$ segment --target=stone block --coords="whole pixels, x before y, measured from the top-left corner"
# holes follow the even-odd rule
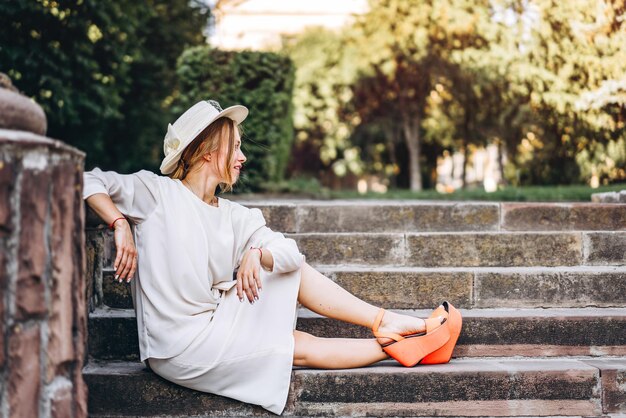
[[[114,232],[107,228],[108,229],[102,230],[103,259],[102,264],[103,268],[114,268],[114,264],[116,257],[116,249],[114,237]]]
[[[524,310],[487,310],[463,311],[463,328],[453,357],[496,357],[519,356],[523,357],[542,356],[605,355],[626,355],[626,311],[607,312],[603,310],[577,310],[551,311],[528,309]],[[371,329],[319,316],[305,311],[300,314],[297,323],[297,329],[320,337],[371,338]],[[431,313],[427,311],[398,311],[423,318]],[[581,326],[586,332],[580,332]]]
[[[591,201],[595,203],[619,203],[619,193],[617,192],[606,192],[602,193],[593,193],[591,196]]]
[[[298,232],[296,218],[296,207],[293,203],[279,204],[264,204],[241,202],[240,203],[247,207],[260,209],[266,221],[266,226],[275,231],[283,233],[289,233]]]
[[[172,415],[179,416],[182,412],[186,416],[275,416],[260,408],[224,397],[188,389],[165,380],[146,368],[140,363],[130,363],[89,364],[84,369],[85,380],[89,388],[89,396],[88,407],[90,416],[155,416]]]
[[[89,307],[89,312],[102,304],[103,255],[104,251],[103,244],[103,234],[102,230],[96,229],[87,229],[85,233],[86,248],[85,255],[86,261],[85,270],[85,277],[86,295]]]
[[[497,230],[499,223],[499,205],[492,203],[468,203],[462,202],[448,203],[422,203],[418,204],[408,201],[385,202],[375,201],[342,201],[330,203],[315,203],[297,206],[298,232],[302,233],[315,232],[359,232],[376,233],[431,231],[476,231]]]
[[[82,383],[80,371],[87,357],[87,319],[89,308],[89,297],[91,290],[87,288],[86,255],[85,213],[83,210],[82,190],[83,168],[83,161],[81,160],[74,167],[75,185],[74,210],[75,214],[73,236],[73,245],[74,265],[72,281],[73,293],[72,291],[73,321],[74,326],[73,333],[75,373],[78,369],[77,378]],[[76,411],[76,418],[86,417],[86,407],[87,397],[85,392],[82,396],[78,390],[74,399],[77,405],[81,403],[85,404],[85,414],[81,415],[78,405]],[[76,377],[73,384],[77,384]]]
[[[5,362],[5,349],[4,351],[5,343],[5,322],[4,317],[5,319],[4,300],[4,289],[0,287],[0,318],[2,318],[2,321],[0,321],[0,347],[3,347],[0,351],[0,374],[4,368]]]
[[[5,293],[8,289],[8,280],[6,266],[6,254],[4,248],[0,247],[0,347],[2,347],[0,350],[0,372],[1,374],[5,363],[5,333],[6,319],[8,315],[5,314],[5,307],[4,303],[5,299]]]
[[[545,307],[615,307],[626,306],[626,271],[613,268],[609,269],[605,268],[593,270],[576,268],[571,270],[537,269],[521,268],[517,271],[477,271],[474,286],[474,306],[481,308],[496,308],[501,307],[522,308]]]
[[[402,265],[404,260],[404,237],[400,234],[376,234],[355,233],[351,234],[289,234],[289,238],[295,239],[301,252],[306,255],[308,264],[339,264],[362,265]]]
[[[594,203],[501,203],[502,215],[502,229],[513,231],[546,231],[555,230],[559,231],[570,230],[626,230],[626,205]]]
[[[626,265],[626,232],[584,232],[583,237],[585,248],[585,264],[590,265]]]
[[[7,383],[8,387],[10,417],[39,417],[40,383],[40,326],[33,326],[29,328],[23,328],[16,324],[9,337],[8,360],[9,367]]]
[[[478,416],[599,415],[601,411],[598,388],[599,378],[597,369],[576,360],[533,359],[529,360],[465,359],[455,360],[452,364],[403,368],[388,360],[366,368],[338,370],[297,369],[293,371],[288,405],[282,416]],[[271,416],[268,411],[223,397],[192,391],[165,381],[139,364],[117,363],[89,364],[83,372],[90,388],[89,407],[92,416],[179,415],[181,410],[187,415],[218,416]]]
[[[57,375],[64,375],[69,364],[74,360],[73,333],[73,322],[74,307],[72,295],[75,290],[74,285],[74,271],[80,261],[76,256],[74,224],[77,220],[78,215],[75,211],[74,166],[70,161],[56,166],[52,170],[53,186],[51,205],[52,234],[51,235],[52,273],[50,301],[49,336],[47,354],[47,381],[49,382]]]
[[[67,384],[69,385],[62,386],[53,392],[51,397],[50,418],[70,418],[74,416],[73,411],[73,389],[71,384]]]
[[[448,300],[455,306],[466,308],[470,307],[473,277],[473,272],[431,271],[427,272],[377,269],[359,271],[341,270],[332,273],[333,280],[351,293],[364,300],[377,306],[396,309],[417,309],[428,308],[433,309],[444,300]]]
[[[111,308],[123,308],[121,309],[133,308],[132,295],[131,296],[130,284],[125,282],[120,283],[114,280],[115,271],[111,269],[103,271],[102,287],[103,293],[103,304]]]
[[[83,376],[83,368],[81,364],[81,367],[76,367],[73,372],[73,390],[75,418],[88,418],[88,388]]]
[[[408,253],[406,265],[425,267],[456,267],[467,266],[480,267],[503,266],[559,266],[580,265],[582,258],[581,238],[580,233],[569,232],[561,233],[538,233],[508,232],[510,233],[407,234],[407,241]]]
[[[10,162],[0,161],[0,232],[9,233],[14,229],[12,223],[12,211],[10,199],[13,193],[15,184],[15,169],[14,164]]]
[[[463,328],[458,344],[468,346],[472,345],[481,346],[521,346],[526,345],[575,347],[611,347],[626,345],[626,313],[623,309],[617,310],[611,314],[611,310],[596,309],[591,311],[583,310],[553,310],[549,313],[531,309],[516,311],[476,311],[466,315],[463,321]],[[568,355],[562,352],[558,355]],[[593,353],[588,350],[588,355]]]
[[[585,308],[581,309],[508,309],[462,310],[464,326],[454,355],[467,357],[488,356],[496,357],[519,356],[626,355],[626,309],[601,308],[595,309]],[[90,316],[89,352],[92,358],[106,360],[134,360],[138,358],[137,324],[132,310],[98,310]],[[299,312],[296,329],[321,337],[372,338],[371,329],[316,315],[304,309]],[[401,313],[424,318],[430,314],[431,310],[396,310]]]
[[[432,308],[447,299],[456,306],[464,308],[470,307],[472,288],[473,272],[441,271],[423,271],[408,269],[367,268],[363,269],[343,268],[320,268],[319,271],[329,277],[350,292],[369,302],[390,308],[399,309]],[[102,285],[104,305],[110,308],[121,309],[133,309],[130,285],[125,283],[119,283],[113,280],[113,270],[104,269]]]
[[[135,360],[139,358],[139,348],[137,330],[137,326],[134,312],[122,310],[104,310],[100,309],[90,314],[89,320],[88,352],[91,357],[100,359]]]
[[[0,128],[14,130],[32,132],[37,134],[44,135],[47,129],[47,121],[45,113],[39,104],[17,91],[13,91],[6,88],[0,88]]]
[[[505,400],[527,399],[586,400],[597,398],[595,387],[598,382],[598,374],[595,368],[573,360],[505,360],[465,359],[453,361],[450,365],[437,365],[407,369],[393,363],[389,366],[368,367],[354,371],[348,370],[302,370],[295,373],[296,385],[302,389],[298,401],[303,402],[375,403],[406,402],[416,403],[431,402]],[[397,390],[380,390],[381,386],[393,386]]]
[[[598,395],[594,392],[599,378],[593,368],[570,361],[538,360],[536,365],[524,360],[456,360],[453,365],[441,365],[404,369],[395,365],[371,367],[354,371],[348,370],[327,371],[309,370],[295,371],[295,387],[299,389],[294,416],[350,416],[367,411],[369,416],[514,416],[571,414],[594,415],[599,412]],[[393,387],[395,390],[381,390],[381,387]]]
[[[584,362],[600,370],[602,393],[602,401],[603,413],[608,414],[626,414],[626,359],[622,358],[616,359],[599,359],[587,360]]]
[[[46,306],[44,298],[44,271],[47,257],[46,250],[45,220],[48,208],[48,195],[50,184],[50,174],[44,170],[40,171],[24,169],[22,173],[21,192],[21,228],[19,242],[19,252],[17,289],[16,296],[16,319],[23,320],[32,317],[43,316],[46,312]]]

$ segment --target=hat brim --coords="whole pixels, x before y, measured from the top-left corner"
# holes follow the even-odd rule
[[[173,172],[182,154],[188,145],[205,129],[218,119],[222,117],[226,117],[234,121],[238,125],[242,123],[245,120],[249,113],[248,109],[244,106],[240,105],[235,105],[227,108],[218,113],[216,116],[194,134],[192,140],[175,152],[170,154],[163,159],[160,168],[161,173],[165,175],[169,174]]]

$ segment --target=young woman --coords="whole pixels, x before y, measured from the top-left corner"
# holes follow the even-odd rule
[[[443,304],[427,320],[385,311],[355,297],[307,264],[295,241],[269,229],[259,209],[249,209],[237,203],[216,196],[217,186],[228,192],[236,182],[246,158],[241,149],[239,126],[249,112],[244,106],[233,106],[223,110],[216,101],[202,101],[190,108],[169,127],[164,144],[165,157],[160,168],[162,176],[143,170],[129,176],[95,169],[84,174],[84,199],[114,231],[116,280],[130,282],[137,319],[141,361],[146,361],[154,372],[177,384],[259,405],[279,415],[285,407],[293,365],[316,368],[349,368],[365,366],[392,356],[405,365],[448,362],[460,330],[460,317],[451,305]],[[298,302],[318,314],[372,328],[377,339],[320,338],[295,330]]]

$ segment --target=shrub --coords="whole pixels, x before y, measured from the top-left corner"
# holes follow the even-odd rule
[[[251,51],[225,51],[214,49],[208,46],[200,46],[187,49],[178,60],[177,69],[179,90],[176,94],[172,108],[178,115],[198,101],[209,99],[217,100],[223,108],[236,104],[247,106],[251,113],[243,124],[244,130],[242,148],[248,159],[246,163],[236,190],[249,192],[262,190],[264,184],[281,182],[284,178],[293,140],[292,103],[292,95],[294,80],[294,66],[289,58],[275,53]]]

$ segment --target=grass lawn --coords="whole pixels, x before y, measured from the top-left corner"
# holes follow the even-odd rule
[[[365,194],[360,194],[355,191],[323,191],[320,197],[339,199],[349,199],[353,198],[364,199],[407,199],[430,200],[466,200],[491,201],[591,201],[591,194],[598,193],[626,190],[626,183],[607,186],[602,186],[594,189],[584,185],[560,186],[542,186],[508,187],[489,193],[480,188],[464,190],[460,190],[447,194],[440,193],[435,190],[427,190],[420,192],[412,192],[408,190],[390,190],[384,194],[369,192]]]

